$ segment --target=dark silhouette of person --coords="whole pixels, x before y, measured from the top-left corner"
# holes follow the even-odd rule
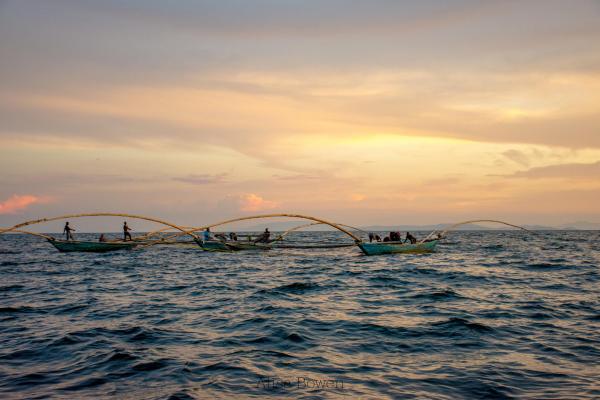
[[[402,241],[400,232],[396,232],[390,232],[389,238],[390,236],[390,241]]]
[[[104,234],[101,234],[99,238],[99,242],[107,242],[107,240]]]
[[[130,241],[132,241],[132,237],[130,233],[128,232],[132,230],[129,226],[128,227],[126,220],[123,225],[123,229],[124,241],[127,241],[128,237]]]
[[[261,234],[257,240],[255,240],[255,243],[269,243],[270,235],[269,229],[267,227],[264,232]]]
[[[411,244],[415,244],[417,241],[417,239],[409,232],[406,233],[406,239],[405,237],[404,243],[407,243],[405,242],[410,241]]]
[[[66,240],[74,240],[74,238],[71,232],[76,231],[75,229],[71,228],[68,221],[67,221],[64,228],[63,233],[65,234],[66,238]]]
[[[368,235],[369,239],[369,242],[373,242],[373,241],[375,238],[375,234],[371,232],[370,231]]]

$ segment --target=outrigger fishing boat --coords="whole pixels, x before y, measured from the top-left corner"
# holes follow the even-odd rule
[[[399,242],[363,242],[357,243],[358,247],[362,250],[365,255],[377,255],[399,253],[427,253],[434,252],[437,244],[438,240],[411,244]]]
[[[55,239],[51,238],[52,239],[47,239],[53,246],[61,252],[86,252],[101,253],[122,250],[128,250],[136,247],[140,243],[128,242],[109,242],[87,241],[68,241]]]

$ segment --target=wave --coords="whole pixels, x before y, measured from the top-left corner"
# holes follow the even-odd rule
[[[437,322],[432,324],[432,326],[439,327],[452,330],[464,330],[481,333],[490,333],[495,332],[495,329],[489,326],[482,323],[474,322],[469,321],[469,320],[457,317],[452,317],[446,320]]]
[[[463,299],[464,297],[453,290],[448,288],[449,289],[431,291],[429,292],[423,292],[415,294],[410,297],[413,299],[420,300],[424,299],[434,301],[446,301],[459,299]]]
[[[294,283],[283,285],[268,289],[262,289],[256,292],[258,294],[295,294],[300,295],[309,292],[316,291],[321,289],[320,285],[316,283],[306,282],[294,282]]]

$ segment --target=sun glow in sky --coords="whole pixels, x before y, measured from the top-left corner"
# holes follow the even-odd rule
[[[517,223],[558,224],[581,220],[600,221],[600,5],[595,1],[450,2],[240,1],[213,2],[107,1],[0,1],[0,227],[30,218],[75,212],[122,211],[158,216],[184,225],[214,222],[227,217],[265,212],[302,212],[352,224],[426,224],[474,218],[501,218]]]

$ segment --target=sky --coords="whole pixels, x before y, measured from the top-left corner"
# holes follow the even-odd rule
[[[82,212],[121,212],[155,216],[184,225],[200,225],[235,216],[283,212],[303,213],[353,225],[446,223],[474,218],[502,219],[513,223],[554,225],[576,221],[600,222],[600,1],[362,1],[344,0],[130,1],[22,1],[0,0],[0,227],[35,218]],[[84,222],[89,229],[104,227],[105,222]],[[133,227],[146,228],[142,221]]]

